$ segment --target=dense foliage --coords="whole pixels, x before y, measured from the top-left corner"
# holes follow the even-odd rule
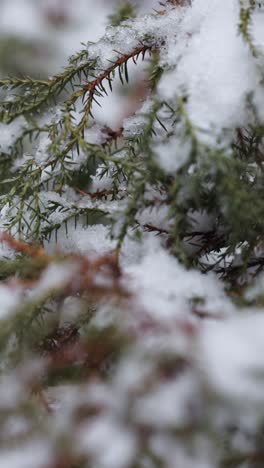
[[[161,468],[263,467],[264,457],[264,360],[263,276],[264,258],[264,63],[263,2],[248,0],[169,0],[144,16],[129,2],[123,2],[111,13],[105,34],[98,42],[90,42],[69,58],[68,66],[51,77],[14,75],[1,79],[1,155],[0,206],[1,210],[0,307],[0,466],[23,468]],[[143,61],[145,73],[139,108],[113,129],[95,119],[96,106],[104,106],[104,98],[111,94],[117,80],[126,90],[133,70]]]

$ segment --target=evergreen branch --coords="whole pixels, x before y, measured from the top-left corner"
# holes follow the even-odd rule
[[[255,0],[249,0],[249,6],[245,8],[245,0],[240,0],[240,20],[239,29],[244,39],[248,45],[251,52],[254,57],[258,56],[258,52],[256,47],[253,42],[250,32],[250,27],[252,14],[256,8],[256,4]]]
[[[124,54],[120,52],[116,51],[119,56],[110,67],[105,70],[94,79],[82,88],[82,92],[84,104],[84,115],[81,122],[78,127],[82,131],[87,124],[88,116],[91,115],[93,101],[97,102],[96,101],[96,96],[102,96],[102,94],[107,94],[106,90],[104,86],[103,81],[107,80],[109,86],[112,91],[112,76],[117,68],[119,71],[119,77],[123,85],[123,79],[122,74],[124,73],[126,81],[128,81],[127,63],[129,59],[132,59],[135,65],[140,55],[142,55],[142,59],[144,60],[147,50],[150,54],[154,46],[142,45],[131,51],[130,53]]]

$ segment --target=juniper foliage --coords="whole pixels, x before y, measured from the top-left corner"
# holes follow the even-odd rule
[[[201,0],[162,2],[157,10],[141,18],[129,2],[123,2],[110,17],[105,36],[97,43],[84,44],[60,73],[46,79],[27,76],[10,77],[0,80],[1,94],[0,116],[2,132],[8,134],[8,144],[2,144],[0,194],[2,240],[4,252],[0,260],[2,308],[0,334],[1,370],[0,392],[1,434],[0,460],[8,460],[13,448],[27,460],[27,451],[35,453],[34,467],[196,467],[263,466],[263,316],[264,157],[263,68],[264,39],[258,26],[263,7],[262,2],[236,0],[201,4]],[[129,82],[132,64],[135,68],[142,60],[145,65],[146,92],[139,109],[115,130],[94,121],[94,108],[104,105],[104,97],[111,93],[115,80],[125,85]],[[238,60],[251,77],[239,77],[245,85],[241,92],[236,90],[236,75],[226,76],[225,57],[204,39],[203,31],[211,31],[206,21],[215,21],[214,8],[223,14],[215,25],[228,20],[227,34],[239,45]],[[219,83],[205,58],[207,52],[220,57]],[[200,89],[198,68],[204,65],[210,70]],[[205,55],[190,58],[193,68],[188,67],[188,57],[202,46]],[[230,44],[232,61],[237,59],[236,48]],[[231,91],[236,97],[225,98],[221,93]]]

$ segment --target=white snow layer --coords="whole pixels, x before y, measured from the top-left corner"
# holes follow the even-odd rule
[[[248,408],[257,407],[263,417],[264,383],[264,317],[254,309],[238,310],[227,296],[221,281],[211,273],[206,275],[194,270],[187,270],[149,235],[150,242],[136,246],[135,242],[126,242],[121,253],[125,277],[125,286],[133,292],[133,308],[162,326],[155,337],[155,332],[148,338],[139,338],[134,347],[119,365],[112,382],[96,386],[94,398],[101,405],[99,413],[95,413],[75,431],[71,425],[71,411],[88,400],[92,385],[72,393],[64,413],[54,421],[54,434],[59,424],[76,435],[78,451],[91,457],[93,466],[104,468],[130,467],[140,445],[129,418],[136,424],[149,426],[153,429],[152,445],[153,453],[167,461],[164,466],[173,467],[176,459],[179,466],[186,468],[194,466],[203,468],[212,467],[209,448],[199,436],[194,444],[194,458],[177,442],[169,436],[169,429],[182,429],[192,422],[194,404],[200,403],[201,394],[207,395],[236,403],[242,413]],[[219,136],[248,122],[247,101],[252,99],[260,116],[264,117],[264,95],[259,83],[261,78],[259,68],[262,57],[254,58],[239,32],[239,0],[193,0],[192,8],[169,9],[167,14],[149,16],[127,24],[127,28],[118,28],[117,38],[114,30],[109,28],[105,37],[91,48],[91,55],[100,56],[102,68],[118,55],[114,49],[127,54],[141,41],[148,36],[150,42],[162,44],[161,57],[166,70],[158,89],[158,96],[175,103],[179,97],[186,97],[186,111],[201,142],[217,145]],[[61,235],[61,249],[81,252],[85,255],[97,255],[110,251],[114,246],[107,226],[97,225],[75,230],[70,226],[68,235]],[[0,451],[0,466],[16,468],[48,466],[51,448],[43,441],[33,440],[31,443]],[[190,150],[188,140],[176,140],[172,137],[167,143],[153,148],[164,170],[175,171],[184,164]],[[50,290],[65,286],[74,272],[74,264],[51,265],[41,277],[31,296],[45,294]],[[189,369],[166,379],[153,378],[157,357],[162,356],[162,349],[175,360],[175,355],[188,362]],[[0,291],[0,319],[6,319],[19,303],[20,295],[13,292],[12,285],[2,285]],[[18,382],[11,379],[0,382],[0,404],[6,409],[15,404],[21,392]],[[133,137],[141,131],[150,108],[149,101],[137,115],[125,122],[125,137]],[[264,48],[263,12],[257,9],[250,28],[252,38],[261,54]],[[14,11],[5,1],[1,23],[7,25],[12,11],[18,12],[21,4],[29,18],[33,16],[34,5],[21,0],[13,3]],[[18,35],[37,36],[38,26],[32,20],[32,29],[27,30],[25,16],[21,16],[14,29]],[[17,129],[3,127],[1,151],[6,151]],[[140,216],[148,223],[153,217],[162,226],[167,213],[154,211],[150,213],[142,212]],[[211,319],[201,323],[192,316],[193,308],[197,302]],[[263,276],[249,292],[247,298],[252,300],[263,295]],[[109,178],[94,178],[93,190],[110,187]],[[195,328],[195,334],[183,333],[178,323],[187,319]],[[44,158],[48,141],[44,138],[39,148],[38,159]],[[45,194],[45,200],[61,202],[62,198],[52,192]],[[73,41],[73,36],[67,39],[65,48],[67,54]],[[90,134],[100,141],[101,131],[94,133]],[[85,198],[79,203],[87,206],[88,202]],[[108,325],[108,315],[102,326]]]
[[[233,308],[225,295],[223,287],[220,282],[213,274],[204,275],[198,271],[192,270],[187,270],[174,258],[159,246],[157,242],[149,243],[149,249],[145,246],[147,252],[137,264],[132,265],[127,268],[128,278],[128,282],[136,293],[141,307],[145,310],[154,318],[158,320],[172,322],[176,319],[188,315],[192,301],[202,299],[204,302],[203,306],[209,312],[216,315],[231,312]]]
[[[165,73],[159,85],[159,93],[163,98],[175,101],[178,97],[183,95],[187,97],[186,111],[198,133],[200,140],[214,145],[224,129],[232,129],[246,124],[247,114],[246,110],[248,97],[258,93],[258,104],[257,109],[260,113],[264,96],[259,100],[260,89],[259,84],[261,77],[258,66],[258,61],[253,57],[238,28],[240,20],[239,2],[235,0],[194,0],[191,8],[187,8],[181,23],[175,27],[174,34],[168,35],[168,42],[163,54],[164,65],[168,65],[169,70]],[[257,46],[263,51],[264,43],[264,29],[260,27],[261,21],[263,27],[263,16],[262,11],[258,10],[255,15],[255,19],[249,30],[254,42],[255,34]]]

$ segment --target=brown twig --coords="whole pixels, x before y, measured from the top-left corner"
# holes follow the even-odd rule
[[[85,114],[91,114],[91,107],[96,95],[101,96],[104,92],[106,95],[106,91],[102,81],[107,80],[111,89],[111,84],[112,80],[111,76],[117,68],[121,67],[127,63],[130,58],[136,64],[138,57],[142,54],[143,60],[147,51],[151,52],[153,46],[142,45],[136,48],[129,53],[123,54],[122,52],[116,51],[120,55],[111,66],[104,71],[97,77],[91,81],[87,84],[83,86],[83,94],[84,98],[88,92],[88,97],[86,103],[85,110]]]
[[[41,246],[33,246],[22,241],[16,239],[7,232],[1,232],[0,235],[0,241],[7,243],[9,247],[17,252],[24,254],[26,254],[32,257],[45,257],[46,255],[45,251],[44,250]]]

